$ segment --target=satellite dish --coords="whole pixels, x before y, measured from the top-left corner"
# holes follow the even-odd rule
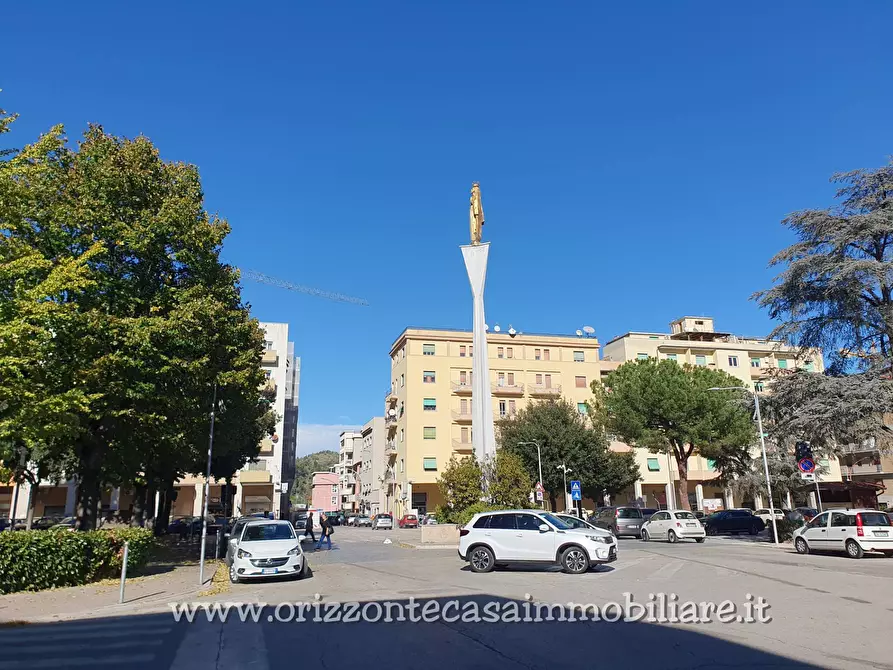
[[[500,332],[500,326],[498,324],[494,327],[494,331],[496,332]]]
[[[583,332],[582,330],[578,329],[575,332],[575,333],[578,337],[582,337],[584,333]]]
[[[393,409],[389,409],[388,412],[389,416],[396,416],[396,410],[392,408]]]
[[[489,327],[485,322],[484,327],[485,331],[488,331],[489,329]]]
[[[584,326],[582,330],[588,335],[593,335],[595,332],[594,328],[590,326]]]
[[[508,334],[512,337],[514,337],[517,333],[517,331],[510,325],[508,332]]]

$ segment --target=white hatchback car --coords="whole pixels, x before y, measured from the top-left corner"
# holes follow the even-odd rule
[[[469,563],[471,570],[478,573],[490,572],[496,565],[533,563],[559,564],[565,572],[576,574],[587,572],[592,565],[617,560],[617,541],[610,532],[599,528],[574,529],[552,514],[539,510],[507,510],[477,514],[460,531],[458,556]]]
[[[237,537],[231,537],[227,549],[227,561],[229,565],[229,575],[231,583],[237,583],[244,579],[273,576],[292,576],[300,579],[305,573],[305,559],[300,543],[304,536],[297,536],[291,523],[287,521],[267,520],[258,520],[245,523]]]
[[[641,526],[641,540],[646,541],[657,539],[665,539],[671,543],[675,543],[679,540],[689,538],[699,543],[703,543],[706,537],[706,529],[690,511],[673,510],[675,511],[659,511],[655,513]]]
[[[805,554],[814,551],[844,552],[852,558],[861,558],[865,552],[878,552],[893,558],[893,529],[888,515],[881,511],[869,509],[857,509],[855,510],[830,510],[816,516],[808,523],[795,531],[793,535],[794,546],[798,553]]]
[[[773,515],[776,521],[785,519],[785,514],[783,510],[776,508],[771,509],[763,508],[753,512],[753,515],[761,518],[767,527],[771,526]]]

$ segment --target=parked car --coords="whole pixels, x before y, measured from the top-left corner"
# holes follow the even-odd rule
[[[241,528],[240,535],[230,538],[227,547],[227,559],[230,581],[235,584],[245,579],[283,575],[299,578],[305,573],[305,560],[299,538],[290,522],[281,520],[255,520],[248,520]]]
[[[703,522],[709,514],[709,513],[699,510],[697,510],[692,512],[695,517],[699,520],[699,522],[703,523]]]
[[[419,528],[419,521],[417,516],[413,514],[407,514],[402,517],[398,520],[398,524],[399,528]]]
[[[755,535],[762,531],[765,527],[763,520],[753,515],[749,510],[741,509],[718,511],[706,518],[703,524],[707,535],[715,535],[723,533],[737,534],[744,532]]]
[[[32,530],[47,530],[62,521],[62,517],[50,516],[45,516],[34,519],[32,523]]]
[[[870,509],[856,509],[854,510],[830,510],[816,516],[804,526],[794,531],[794,545],[799,554],[806,554],[812,551],[842,552],[853,558],[861,558],[865,552],[878,552],[893,558],[893,527],[886,513]]]
[[[796,510],[802,514],[805,521],[808,522],[812,519],[818,514],[818,510],[814,508],[804,507],[797,507]]]
[[[598,527],[610,531],[617,537],[628,536],[641,537],[641,525],[657,510],[640,508],[633,506],[603,507],[589,520]]]
[[[785,511],[777,508],[768,509],[770,508],[761,508],[753,512],[754,516],[761,518],[766,526],[770,525],[773,515],[776,520],[781,520],[785,519]]]
[[[614,561],[617,557],[617,539],[609,532],[600,528],[575,529],[553,514],[539,510],[510,510],[477,514],[460,530],[459,557],[468,562],[472,571],[478,573],[490,572],[496,565],[535,563],[557,564],[566,572],[576,574],[586,573],[592,565]]]
[[[372,527],[372,518],[367,515],[362,514],[358,515],[355,521],[355,527]]]
[[[641,526],[641,540],[646,541],[654,539],[666,539],[669,543],[674,543],[681,539],[693,539],[699,543],[703,543],[706,537],[706,530],[692,512],[683,510],[675,510],[671,511],[659,511],[654,514]]]
[[[51,527],[50,530],[56,531],[59,530],[63,530],[74,531],[76,526],[77,518],[73,516],[63,518],[60,522]]]
[[[387,529],[393,529],[393,519],[392,514],[384,513],[376,515],[371,524],[372,530]]]
[[[346,521],[346,525],[350,526],[354,526],[357,516],[356,514],[352,514],[347,516]]]

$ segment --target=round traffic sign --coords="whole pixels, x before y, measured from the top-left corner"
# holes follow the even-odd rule
[[[809,473],[814,472],[815,468],[815,464],[812,458],[807,457],[801,459],[798,463],[798,467],[801,471],[805,473]]]

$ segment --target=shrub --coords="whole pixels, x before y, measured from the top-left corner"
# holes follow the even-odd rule
[[[150,530],[138,527],[86,532],[56,531],[21,531],[0,533],[0,594],[22,591],[33,591],[57,587],[81,585],[97,579],[116,575],[121,569],[124,542],[129,541],[128,571],[137,568],[147,563],[155,540]]]
[[[779,542],[786,542],[792,539],[794,531],[806,523],[802,520],[793,521],[785,518],[783,519],[776,519],[776,523]],[[773,539],[772,520],[770,519],[766,526],[768,533],[769,540],[772,541]]]
[[[475,514],[491,511],[499,511],[497,510],[508,509],[503,506],[491,505],[486,503],[478,502],[456,513],[451,521],[453,523],[463,526],[468,523]]]

